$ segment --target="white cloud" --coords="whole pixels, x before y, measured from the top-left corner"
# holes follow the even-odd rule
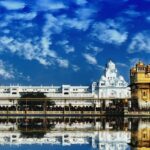
[[[10,33],[10,30],[6,29],[5,30],[4,28],[3,33],[6,34]]]
[[[116,65],[123,67],[128,67],[128,65],[124,63],[117,62]]]
[[[35,47],[31,42],[30,40],[22,41],[18,41],[18,40],[11,37],[2,36],[4,37],[0,37],[0,41],[1,45],[2,45],[0,50],[3,51],[10,51],[8,52],[14,53],[20,56],[24,56],[27,60],[32,60],[36,55],[37,57],[36,53],[37,54],[39,49],[38,48],[35,44]]]
[[[69,43],[69,41],[67,40],[63,40],[56,43],[60,45],[65,45]]]
[[[43,28],[43,38],[45,38],[48,40],[46,41],[51,41],[51,36],[54,34],[60,34],[64,29],[65,28],[69,28],[69,29],[71,28],[79,30],[86,31],[88,28],[92,20],[90,19],[83,19],[73,18],[69,18],[65,15],[61,15],[57,17],[53,16],[55,15],[50,14],[46,14],[45,16],[46,22]],[[48,44],[51,45],[51,43]]]
[[[76,65],[72,65],[73,70],[76,72],[78,72],[80,69],[80,67]]]
[[[47,61],[46,59],[41,57],[37,57],[37,59],[39,62],[41,64],[45,66],[51,65],[51,62]],[[33,57],[33,59],[34,59],[34,58]]]
[[[105,70],[105,67],[101,65],[97,65],[97,68],[100,70]]]
[[[63,23],[62,25],[60,21],[59,23],[59,19],[50,14],[46,14],[48,15],[45,15],[46,22],[45,23],[42,30],[43,35],[40,37],[36,37],[36,36],[32,38],[24,36],[17,35],[17,31],[14,37],[9,35],[7,36],[1,36],[0,39],[0,46],[1,44],[0,51],[2,52],[7,51],[5,52],[10,52],[24,58],[28,60],[35,60],[37,61],[44,66],[57,65],[61,67],[65,68],[69,67],[69,62],[67,59],[63,58],[57,54],[57,52],[52,49],[51,50],[52,42],[52,35],[55,34],[61,33],[61,32],[63,28]],[[65,44],[65,49],[66,53],[69,53],[74,51],[74,47],[71,46],[67,44],[66,46]],[[35,16],[34,14],[30,14],[26,19],[29,17],[30,19],[34,17]],[[22,18],[27,17],[25,16],[20,15],[17,17]],[[11,18],[16,18],[17,16],[13,17]],[[31,15],[32,17],[29,16]]]
[[[92,17],[93,15],[96,11],[95,9],[91,8],[80,8],[75,11],[76,16],[74,18],[70,18],[66,15],[62,15],[58,17],[58,21],[57,25],[64,27],[77,29],[78,30],[86,31],[89,27],[90,25],[93,21]]]
[[[13,65],[9,64],[2,60],[0,60],[0,77],[5,80],[7,80],[12,79],[10,80],[14,79],[13,80],[17,79],[26,80],[24,81],[29,81],[30,80],[30,76],[25,76],[22,72],[18,72],[17,69],[15,69]]]
[[[68,68],[66,67],[72,66],[68,60],[63,56],[59,55],[52,47],[53,41],[52,36],[58,34],[62,33],[65,27],[66,28],[70,29],[71,28],[84,31],[88,29],[89,25],[92,21],[88,19],[70,18],[66,16],[68,15],[61,15],[57,17],[49,13],[45,13],[45,21],[41,31],[42,31],[42,35],[38,38],[34,33],[34,27],[36,32],[36,27],[34,23],[28,24],[24,24],[27,23],[22,21],[30,21],[36,17],[38,13],[34,12],[26,13],[25,14],[21,13],[17,13],[17,14],[13,12],[14,13],[10,13],[3,16],[4,20],[8,24],[3,25],[2,28],[6,26],[11,22],[8,21],[12,21],[10,25],[13,25],[13,20],[20,20],[17,22],[22,23],[17,27],[16,25],[13,27],[15,31],[15,34],[11,34],[12,30],[8,25],[9,32],[6,31],[5,35],[1,35],[0,38],[0,46],[1,44],[0,51],[3,52],[9,52],[24,58],[24,59],[31,60],[35,60],[39,62],[41,64],[45,66],[53,65],[57,65],[61,67]],[[68,43],[64,44],[64,49],[66,53],[66,54],[75,52],[75,48],[68,42]],[[26,27],[30,27],[30,31],[33,29],[33,32],[31,32],[30,33],[26,30]],[[31,37],[28,37],[28,32],[29,34],[31,33]],[[27,31],[23,34],[22,35],[22,31]]]
[[[103,51],[103,49],[99,47],[95,46],[91,44],[87,46],[86,49],[94,52],[95,56],[96,55],[101,52]]]
[[[47,21],[45,27],[43,28],[47,30],[46,31],[48,30],[50,33],[48,34],[56,33],[60,33],[63,29],[67,27],[68,28],[70,29],[71,28],[79,30],[85,31],[87,30],[89,26],[92,21],[91,19],[86,19],[74,18],[70,18],[65,15],[61,15],[57,17],[56,17],[51,14],[47,14],[46,16],[45,14],[45,17]]]
[[[44,50],[44,53],[47,54],[55,54],[51,57],[57,57],[55,52],[53,50],[52,53],[49,53],[50,49],[49,48],[51,45],[52,44],[51,39],[52,34],[61,32],[62,29],[59,23],[58,19],[51,14],[46,14],[45,16],[46,22],[43,28],[43,34],[41,42],[42,46]]]
[[[98,53],[103,51],[103,49],[96,46],[92,46],[94,47],[91,47],[93,51],[97,52]]]
[[[87,4],[87,0],[76,0],[76,2],[75,0],[76,4],[80,5],[84,5]]]
[[[70,27],[75,28],[79,30],[81,30],[86,31],[88,28],[91,22],[91,20],[79,20],[75,18],[76,19],[71,20],[73,21],[69,20],[68,21],[68,26],[70,23]]]
[[[55,51],[48,49],[42,49],[40,43],[34,45],[34,44],[31,43],[35,40],[34,39],[30,40],[29,39],[24,41],[16,41],[18,40],[11,37],[7,37],[5,36],[0,38],[0,42],[1,46],[0,51],[2,52],[4,51],[13,53],[23,57],[28,60],[36,60],[41,64],[45,66],[54,65],[57,63],[60,67],[66,68],[69,67],[69,61],[63,58],[59,57]]]
[[[89,64],[96,65],[97,63],[97,61],[95,57],[88,53],[84,53],[83,56]]]
[[[17,73],[15,77],[18,78],[23,79],[21,80],[29,81],[27,82],[31,81],[31,77],[29,76],[30,75],[26,76],[22,73]]]
[[[14,68],[14,66],[2,60],[0,60],[0,77],[5,80],[12,79],[10,80],[14,79],[12,80],[19,79],[27,81],[30,81],[30,76],[25,76],[22,72],[18,72],[18,70]]]
[[[5,21],[1,22],[0,21],[0,26],[1,28],[6,27],[7,27],[8,23],[9,22],[3,22]]]
[[[28,13],[13,13],[6,15],[5,19],[8,21],[13,20],[20,20],[18,21],[23,20],[30,20],[34,19],[37,15],[37,13],[35,12],[32,12]]]
[[[68,40],[61,40],[63,41],[59,41],[57,44],[61,45],[65,51],[67,53],[65,54],[71,53],[75,51],[75,48],[74,47],[70,45]]]
[[[67,68],[69,67],[69,61],[65,59],[57,58],[57,61],[60,67]]]
[[[53,50],[50,49],[50,48],[52,44],[51,38],[52,34],[56,33],[60,33],[62,30],[61,22],[59,22],[59,19],[54,17],[53,15],[49,14],[48,14],[44,17],[46,17],[46,23],[44,27],[43,28],[43,34],[41,42],[42,48],[42,55],[45,57],[51,57],[52,62],[48,64],[54,64],[54,62],[57,62],[59,66],[65,68],[69,67],[69,61],[63,58],[59,57],[57,53]],[[44,63],[46,64],[45,61]]]
[[[91,17],[95,14],[93,13],[96,13],[96,10],[93,8],[79,8],[81,9],[77,9],[76,12],[77,17],[82,19],[86,19]]]
[[[0,50],[3,51],[8,51],[12,53],[18,54],[20,56],[24,56],[26,59],[31,60],[36,56],[37,56],[37,54],[40,50],[41,49],[37,47],[40,45],[36,44],[38,45],[33,45],[31,40],[29,39],[22,41],[16,39],[12,37],[11,37],[4,36],[0,37],[0,42],[1,46]]]
[[[4,62],[5,61],[0,60],[0,76],[5,79],[10,79],[14,78],[14,69],[13,71],[12,66],[9,65]]]
[[[150,36],[150,31],[142,31],[144,32],[138,33],[133,37],[131,42],[128,48],[128,53],[132,53],[143,52],[150,53],[150,38],[149,34]]]
[[[62,1],[48,0],[36,0],[36,2],[35,6],[32,6],[38,11],[49,11],[47,10],[53,11],[57,11],[63,9],[67,9],[68,8]]]
[[[71,53],[75,51],[75,48],[71,46],[67,45],[65,45],[64,50],[65,48],[65,52],[68,53],[66,54]]]
[[[7,0],[8,1],[4,0],[6,1],[3,0],[1,2],[0,0],[0,5],[4,7],[9,10],[14,10],[23,9],[25,7],[25,3],[17,1],[13,0],[15,1]]]
[[[123,25],[119,24],[121,23],[116,23],[115,21],[111,20],[107,20],[106,22],[96,23],[93,25],[93,31],[92,36],[96,37],[99,40],[104,43],[114,44],[119,45],[126,41],[128,36],[128,33],[125,31],[124,30]]]
[[[92,21],[92,19],[86,19],[72,18],[68,18],[64,15],[62,16],[58,19],[63,25],[68,27],[69,28],[74,28],[74,29],[86,31],[87,30],[89,26]]]
[[[45,36],[46,37],[42,37],[41,41],[42,49],[42,53],[40,53],[44,56],[48,56],[53,58],[57,58],[57,53],[55,51],[51,50],[50,50],[49,46],[50,48],[51,43],[50,39],[51,40],[50,38]]]
[[[75,1],[77,5],[83,5],[87,4],[87,0],[77,0]]]
[[[132,9],[125,10],[127,11],[123,12],[131,17],[136,17],[141,16],[141,13],[131,8]]]
[[[4,37],[0,37],[0,42],[1,40],[2,45],[6,45],[11,43],[14,39],[12,37],[8,38],[7,36],[2,36]]]
[[[147,16],[146,19],[149,23],[150,21],[150,16]]]

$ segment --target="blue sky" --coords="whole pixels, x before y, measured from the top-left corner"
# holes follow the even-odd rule
[[[76,85],[80,84],[87,85],[99,79],[104,70],[104,66],[110,58],[116,63],[119,73],[123,75],[128,82],[129,80],[129,70],[139,59],[143,60],[146,64],[150,62],[150,0],[31,0],[0,0],[0,84],[21,84],[30,85],[71,84]]]

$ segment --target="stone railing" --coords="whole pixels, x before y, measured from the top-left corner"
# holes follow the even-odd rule
[[[72,93],[67,95],[60,93],[49,93],[45,95],[48,97],[95,97],[91,94],[93,93],[86,93],[76,94],[72,94]]]

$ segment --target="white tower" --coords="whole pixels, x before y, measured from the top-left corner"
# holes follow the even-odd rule
[[[102,75],[98,83],[98,90],[99,98],[126,98],[130,97],[130,87],[129,89],[128,84],[123,77],[124,76],[120,76],[118,73],[115,63],[114,63],[110,60],[107,64],[106,66],[104,75]]]

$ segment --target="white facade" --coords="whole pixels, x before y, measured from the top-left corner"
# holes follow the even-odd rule
[[[31,92],[40,92],[44,93],[47,97],[92,97],[94,96],[90,87],[88,86],[73,86],[69,85],[55,86],[24,86],[16,85],[18,86],[13,86],[9,85],[11,86],[0,86],[0,97],[8,98],[13,97],[17,98],[21,97],[21,94]]]
[[[130,98],[131,94],[130,89],[130,87],[128,87],[128,83],[125,81],[124,77],[118,74],[118,71],[115,65],[112,61],[109,61],[106,67],[104,75],[102,75],[98,83],[97,82],[98,96],[100,98],[104,98],[108,99],[113,98]]]
[[[34,92],[40,92],[44,93],[48,98],[56,97],[54,98],[64,98],[68,97],[75,98],[89,98],[98,99],[102,98],[103,99],[120,98],[124,99],[125,98],[130,98],[131,94],[130,93],[130,87],[128,87],[128,83],[124,80],[123,76],[118,75],[118,72],[115,65],[112,61],[109,61],[107,65],[105,70],[105,74],[101,76],[101,79],[97,82],[93,82],[91,86],[73,86],[69,85],[55,86],[19,86],[21,85],[13,86],[0,86],[0,99],[7,98],[20,98],[23,93]],[[93,101],[80,101],[74,100],[72,101],[68,102],[65,104],[79,105],[84,105],[89,106],[93,105]],[[57,100],[56,105],[65,105],[64,102],[65,101]],[[5,102],[1,100],[0,101],[0,105],[6,104],[6,100]],[[7,105],[12,105],[12,101],[7,101]],[[100,105],[100,103],[96,101],[96,105]]]

